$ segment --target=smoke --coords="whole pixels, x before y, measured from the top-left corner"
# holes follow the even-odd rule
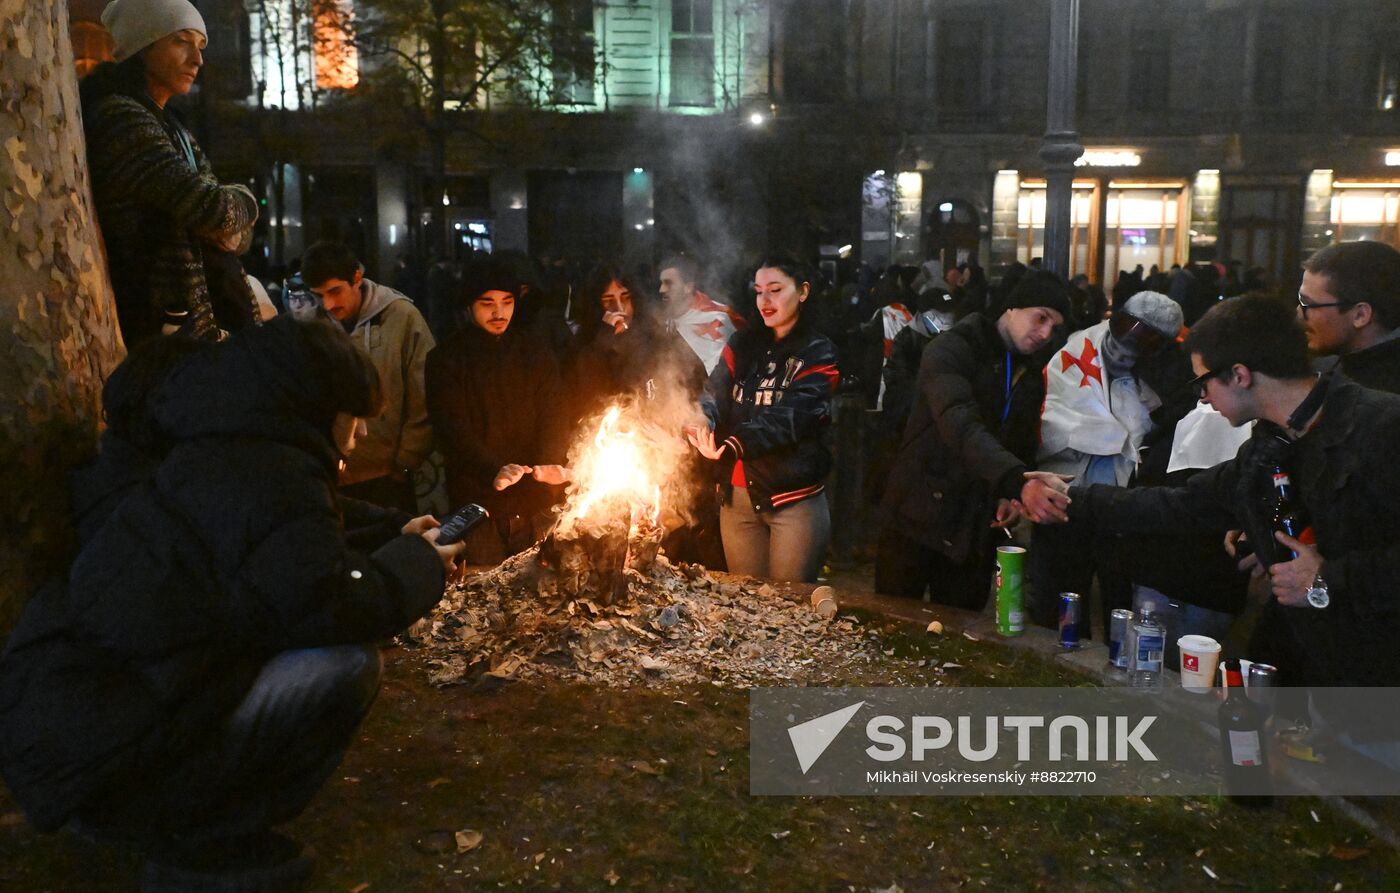
[[[657,210],[662,242],[658,247],[662,257],[677,250],[695,258],[701,269],[701,289],[743,311],[742,301],[748,297],[742,288],[752,270],[748,267],[766,247],[767,213],[766,185],[762,165],[753,163],[759,156],[740,122],[727,129],[717,126],[718,120],[673,118],[636,136],[646,146],[664,183],[655,183],[656,195],[665,201]],[[736,159],[749,159],[745,164],[736,164]]]
[[[582,421],[567,457],[574,476],[567,488],[563,518],[577,520],[589,492],[601,488],[616,488],[612,511],[622,510],[618,503],[627,502],[634,509],[650,507],[655,495],[647,486],[659,488],[663,524],[669,527],[694,521],[692,506],[712,479],[704,466],[711,464],[696,453],[683,434],[687,427],[708,425],[699,405],[694,370],[697,361],[684,342],[677,339],[662,350],[653,351],[651,373],[641,389],[614,399],[605,410]],[[618,463],[636,463],[634,468],[618,467]],[[609,423],[608,416],[615,408],[617,417]],[[602,445],[599,436],[612,434]]]

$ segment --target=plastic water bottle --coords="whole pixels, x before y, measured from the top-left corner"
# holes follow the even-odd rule
[[[1148,611],[1133,623],[1133,647],[1129,672],[1129,683],[1132,688],[1160,691],[1162,686],[1163,659],[1165,647],[1165,630],[1155,613]]]

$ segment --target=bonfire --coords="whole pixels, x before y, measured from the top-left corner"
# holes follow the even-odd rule
[[[590,435],[581,439],[569,455],[573,478],[550,533],[537,545],[451,588],[436,610],[412,629],[408,639],[428,652],[432,681],[443,684],[512,679],[543,675],[625,685],[666,680],[745,684],[796,680],[822,656],[824,665],[875,660],[877,651],[853,617],[836,617],[828,586],[814,601],[808,587],[777,584],[710,572],[700,565],[673,565],[660,547],[665,534],[666,502],[688,504],[687,481],[669,472],[682,466],[688,449],[678,433],[647,420],[633,408],[615,404],[604,413]]]

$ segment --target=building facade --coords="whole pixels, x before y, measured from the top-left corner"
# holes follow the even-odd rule
[[[830,258],[849,256],[874,264],[975,260],[992,272],[1040,256],[1046,191],[1038,151],[1045,118],[1050,0],[581,0],[562,23],[595,50],[593,67],[552,65],[530,103],[487,91],[456,109],[445,147],[447,178],[441,195],[427,195],[429,154],[419,142],[396,139],[362,106],[353,43],[331,59],[319,32],[336,33],[316,17],[292,16],[294,0],[257,4],[261,17],[236,0],[201,0],[212,38],[194,119],[221,176],[248,180],[269,197],[262,251],[272,265],[294,258],[309,239],[335,235],[355,243],[374,271],[423,249],[426,220],[444,214],[455,246],[652,262],[663,250],[687,249],[728,270],[753,250],[776,245]],[[1400,0],[1081,0],[1077,126],[1087,150],[1075,183],[1071,271],[1110,284],[1119,271],[1214,258],[1259,268],[1280,282],[1293,280],[1306,253],[1339,238],[1400,239]],[[100,57],[103,37],[92,2],[74,1],[73,24],[80,69]],[[300,35],[282,47],[268,34]]]

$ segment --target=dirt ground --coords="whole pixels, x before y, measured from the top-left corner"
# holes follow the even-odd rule
[[[390,649],[383,691],[341,769],[289,832],[312,845],[320,858],[312,889],[329,891],[548,890],[936,890],[1400,890],[1400,855],[1314,800],[1284,797],[1266,811],[1245,811],[1219,798],[759,798],[748,795],[747,692],[709,684],[624,690],[535,681],[486,690],[428,686],[422,654]],[[0,890],[111,891],[134,889],[139,856],[86,843],[67,835],[37,836],[0,789]],[[867,615],[863,620],[905,668],[895,677],[878,666],[830,684],[919,684],[911,659],[922,656],[963,664],[954,684],[1047,685],[1083,684],[1037,656],[959,637],[930,637],[920,630]]]

